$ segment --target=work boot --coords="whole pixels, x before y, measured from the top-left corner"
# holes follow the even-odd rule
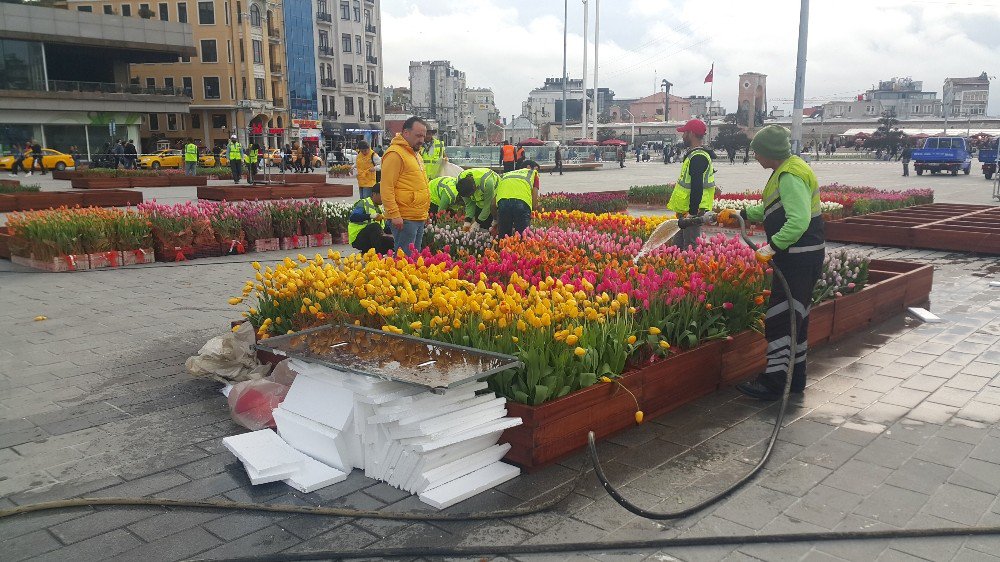
[[[759,375],[753,379],[740,383],[735,387],[738,391],[747,396],[767,401],[773,401],[781,399],[783,388],[776,390],[765,382],[764,375]],[[804,391],[792,389],[790,394],[800,394]]]

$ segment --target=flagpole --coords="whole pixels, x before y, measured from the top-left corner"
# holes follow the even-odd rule
[[[710,83],[710,94],[708,102],[707,111],[707,143],[711,145],[711,120],[712,102],[714,90],[714,61],[713,63],[710,72],[712,76],[712,80]]]

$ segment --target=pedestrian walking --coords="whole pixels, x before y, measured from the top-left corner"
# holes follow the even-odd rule
[[[822,269],[825,251],[824,225],[820,208],[819,183],[810,166],[800,158],[791,154],[790,132],[775,124],[760,129],[751,142],[755,157],[762,167],[773,171],[764,188],[760,205],[749,207],[742,212],[729,209],[720,212],[719,222],[725,226],[738,226],[737,214],[747,220],[763,223],[767,242],[756,251],[757,261],[769,264],[784,275],[791,293],[787,296],[781,283],[772,284],[764,325],[767,362],[765,371],[752,380],[739,384],[736,388],[745,395],[764,400],[776,400],[782,397],[789,365],[793,361],[790,389],[792,393],[802,394],[806,383],[806,367],[808,332],[808,320],[813,291]],[[797,343],[795,356],[791,358],[790,313],[795,315]]]
[[[248,166],[247,174],[248,180],[248,184],[253,184],[255,183],[258,170],[259,158],[259,148],[257,144],[253,142],[251,142],[245,154],[245,160]]]
[[[113,164],[113,168],[117,169],[120,167],[125,167],[124,145],[122,140],[119,139],[114,145],[112,149]]]
[[[909,164],[911,159],[912,153],[911,147],[907,146],[902,149],[901,157],[903,168],[903,176],[909,176]]]
[[[620,168],[624,168],[625,166],[624,161],[625,163],[625,151],[623,147],[619,147],[617,151],[617,157],[619,164]]]
[[[563,156],[561,151],[561,147],[557,146],[555,153],[555,171],[558,171],[559,175],[563,175]]]
[[[33,172],[36,164],[39,166],[41,174],[46,175],[47,171],[44,165],[43,157],[44,155],[41,145],[37,141],[33,141],[32,148],[31,146],[32,160],[31,168],[29,175]]]
[[[14,159],[10,174],[12,176],[17,176],[19,170],[25,172],[29,175],[31,174],[25,168],[23,163],[26,155],[27,143],[23,146],[19,143],[15,143],[12,147]]]
[[[137,169],[138,153],[133,141],[134,140],[129,139],[124,147],[124,152],[126,160],[126,167],[129,169]]]
[[[429,216],[430,197],[427,174],[422,156],[418,150],[423,146],[428,124],[422,119],[413,115],[405,121],[401,132],[394,137],[382,160],[382,173],[381,192],[386,217],[390,220],[395,250],[409,251],[411,246],[418,251],[422,248],[424,226]]]
[[[284,172],[291,170],[292,166],[292,148],[287,142],[283,147],[281,155],[281,171]]]
[[[303,144],[302,154],[303,160],[303,168],[306,173],[310,173],[314,170],[313,165],[313,152],[311,147],[307,144]]]

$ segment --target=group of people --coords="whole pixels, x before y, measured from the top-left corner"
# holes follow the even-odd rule
[[[25,172],[27,176],[31,176],[37,164],[42,175],[47,173],[43,160],[43,151],[41,146],[36,140],[32,140],[23,144],[16,143],[13,145],[14,153],[14,162],[11,168],[10,176],[17,176],[20,170]],[[31,166],[29,170],[24,164],[25,158],[32,158]]]
[[[765,330],[767,363],[764,372],[752,380],[739,384],[736,388],[746,395],[765,400],[776,400],[782,396],[789,366],[792,370],[790,389],[792,393],[803,393],[806,381],[807,330],[813,290],[820,276],[825,254],[824,222],[821,215],[818,180],[807,162],[792,154],[789,130],[772,124],[759,130],[749,145],[757,162],[773,172],[764,187],[760,204],[739,211],[728,209],[718,213],[717,220],[721,226],[735,227],[744,221],[762,222],[767,242],[756,250],[756,260],[780,271],[788,282],[789,294],[780,283],[773,283],[765,315]],[[716,184],[711,152],[703,146],[707,126],[700,120],[694,118],[676,130],[682,133],[687,152],[683,156],[680,174],[667,206],[680,218],[703,216],[713,209]],[[672,242],[683,249],[696,244],[700,233],[700,225],[680,229]],[[791,324],[793,317],[796,328],[796,353],[791,355]]]
[[[539,165],[533,160],[517,161],[517,152],[509,143],[504,145],[512,157],[503,174],[498,174],[489,168],[474,168],[463,170],[457,177],[441,176],[441,170],[447,159],[444,144],[420,117],[411,117],[404,122],[402,132],[396,135],[381,158],[365,143],[360,143],[358,156],[355,164],[361,197],[352,209],[348,231],[350,245],[363,252],[373,249],[379,253],[395,250],[421,249],[425,224],[439,213],[465,211],[464,230],[477,228],[502,237],[522,232],[530,226],[531,213],[538,199]]]

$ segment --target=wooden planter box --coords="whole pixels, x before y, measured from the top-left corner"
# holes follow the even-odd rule
[[[833,325],[830,337],[831,342],[837,341],[846,337],[857,330],[868,328],[874,316],[875,303],[878,298],[880,291],[872,286],[866,286],[866,288],[859,292],[847,294],[834,300],[834,314]]]
[[[16,196],[8,194],[0,194],[0,213],[11,212],[18,210]]]
[[[808,345],[811,347],[819,346],[828,342],[833,328],[834,310],[834,301],[826,301],[812,307],[809,317],[808,336]]]
[[[19,180],[5,179],[0,179],[0,187],[4,187],[15,188],[20,187],[21,183]]]
[[[11,259],[10,242],[11,237],[7,226],[0,226],[0,258]]]
[[[170,176],[162,176],[136,177],[128,178],[130,187],[134,188],[151,187],[169,187],[171,184]]]
[[[119,207],[134,206],[142,203],[143,197],[141,193],[135,191],[121,190],[96,190],[94,191],[85,191],[78,193],[82,200],[82,206],[87,207]]]
[[[207,176],[196,176],[174,175],[167,175],[168,180],[170,186],[207,186]]]
[[[283,175],[284,181],[288,184],[308,184],[325,183],[326,179],[325,174],[307,173],[297,173],[290,172]],[[281,178],[283,176],[279,173],[271,175],[271,179]],[[257,181],[264,181],[264,176],[259,174],[255,176]]]
[[[321,198],[353,197],[354,193],[354,186],[347,184],[323,184],[314,186],[314,197]]]
[[[767,343],[762,333],[749,330],[737,334],[724,341],[722,356],[721,377],[721,383],[725,385],[731,385],[761,373],[766,366],[766,357]],[[810,335],[812,331],[812,317],[810,317]]]
[[[270,187],[272,198],[277,199],[303,199],[313,197],[314,191],[312,185],[276,185]]]
[[[66,206],[71,207],[83,204],[83,197],[81,193],[65,192],[39,192],[35,193],[20,193],[15,196],[16,206],[18,210],[39,210],[55,208],[62,206]]]
[[[78,189],[123,189],[130,188],[132,178],[100,177],[79,177],[71,179],[71,187]]]
[[[202,199],[220,201],[266,200],[273,199],[272,188],[267,186],[234,186],[231,187],[227,186],[201,186],[197,187],[197,198]]]
[[[644,413],[652,418],[662,415],[698,398],[714,392],[718,387],[722,379],[722,358],[724,347],[724,341],[712,341],[693,349],[669,356],[666,360],[655,363],[642,369],[644,398],[640,401]]]

